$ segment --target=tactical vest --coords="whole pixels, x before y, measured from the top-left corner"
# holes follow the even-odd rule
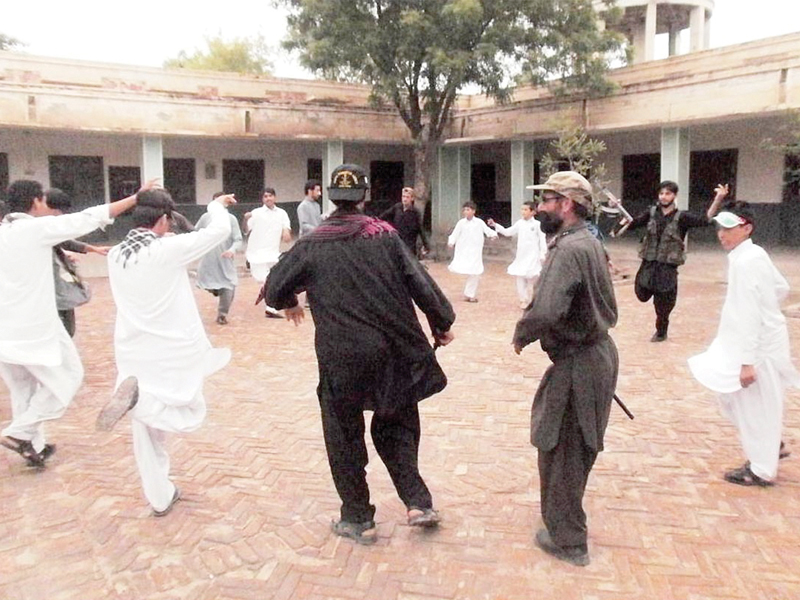
[[[655,217],[657,207],[653,206],[650,210],[650,215],[645,236],[642,238],[639,251],[639,258],[648,261],[655,261],[675,265],[682,265],[685,261],[685,247],[684,240],[680,235],[678,224],[681,211],[677,210],[675,215],[666,226],[659,241],[657,233],[657,225]]]

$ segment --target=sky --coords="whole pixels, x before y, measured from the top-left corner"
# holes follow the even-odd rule
[[[276,47],[274,75],[282,77],[311,77],[303,71],[295,58],[277,48],[285,32],[285,14],[272,6],[271,0],[226,0],[220,4],[191,2],[180,0],[138,0],[128,3],[104,0],[44,0],[24,2],[8,0],[0,13],[0,32],[18,39],[27,44],[22,50],[30,54],[105,62],[159,67],[166,59],[174,57],[182,50],[192,51],[203,45],[204,36],[221,34],[224,38],[262,36]],[[711,23],[711,48],[800,31],[800,0],[716,0]],[[665,54],[666,40],[661,38],[657,46]]]

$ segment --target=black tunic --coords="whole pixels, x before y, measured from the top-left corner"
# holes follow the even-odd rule
[[[319,235],[315,232],[301,239],[271,270],[265,286],[266,304],[279,310],[297,305],[296,294],[306,290],[316,328],[315,343],[320,375],[320,387],[335,398],[367,397],[364,408],[387,414],[435,394],[446,386],[446,378],[421,327],[414,306],[414,302],[426,316],[432,331],[440,333],[448,331],[455,320],[453,308],[442,292],[394,231],[368,235],[362,232],[348,237]],[[321,230],[335,231],[341,221],[334,214]]]

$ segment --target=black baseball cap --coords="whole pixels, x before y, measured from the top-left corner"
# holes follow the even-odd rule
[[[365,190],[369,189],[369,184],[367,175],[363,168],[356,164],[342,164],[333,171],[331,177],[331,184],[328,188],[328,196],[331,201],[350,201],[357,202],[363,199]]]

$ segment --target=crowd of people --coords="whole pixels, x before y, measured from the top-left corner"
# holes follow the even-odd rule
[[[169,474],[168,435],[197,430],[207,414],[202,382],[230,361],[230,351],[211,347],[198,311],[188,267],[198,262],[196,285],[219,298],[216,323],[226,326],[238,282],[235,257],[245,244],[250,275],[259,283],[266,316],[303,323],[306,307],[312,311],[319,376],[318,394],[326,453],[342,511],[331,527],[335,534],[365,545],[376,542],[375,514],[366,480],[365,410],[374,412],[369,433],[414,527],[436,527],[441,519],[417,464],[421,430],[418,403],[443,390],[448,382],[434,351],[454,341],[455,309],[419,259],[431,249],[410,188],[403,188],[401,201],[377,217],[364,215],[370,184],[363,167],[345,163],[333,171],[327,193],[336,210],[324,216],[319,205],[322,185],[308,180],[298,209],[299,237],[287,252],[280,252],[291,239],[291,223],[273,188],[263,190],[262,206],[244,215],[243,231],[228,208],[237,202],[232,194],[217,193],[194,228],[182,220],[169,193],[151,180],[131,197],[72,213],[65,194],[26,180],[12,182],[0,231],[0,374],[9,391],[12,421],[0,432],[0,444],[16,453],[31,467],[43,468],[56,449],[46,438],[44,423],[62,417],[82,383],[83,367],[72,337],[75,331],[74,307],[88,301],[88,294],[66,252],[94,252],[107,255],[109,283],[116,308],[114,343],[117,377],[114,391],[96,418],[97,430],[109,430],[130,414],[134,454],[145,497],[157,518],[168,514],[182,495]],[[540,202],[524,202],[519,219],[508,227],[477,217],[475,204],[468,202],[447,241],[454,253],[448,270],[467,276],[463,300],[476,303],[486,237],[516,236],[516,250],[507,273],[515,278],[521,314],[511,342],[517,355],[537,340],[552,363],[542,377],[532,405],[531,442],[537,449],[543,526],[534,540],[547,553],[576,566],[589,564],[587,517],[582,504],[587,482],[603,443],[619,372],[618,350],[609,332],[617,323],[618,310],[606,249],[586,224],[594,212],[595,194],[591,183],[578,173],[563,170],[531,188],[541,193]],[[656,205],[626,223],[628,229],[644,228],[634,292],[641,301],[653,300],[657,319],[652,342],[666,341],[670,315],[677,298],[677,271],[685,259],[685,236],[690,228],[714,225],[729,260],[728,289],[717,336],[708,351],[688,361],[698,382],[719,394],[722,410],[737,427],[747,462],[723,476],[732,484],[767,487],[775,484],[779,459],[787,455],[781,440],[784,390],[790,385],[800,387],[800,376],[791,363],[788,330],[779,306],[789,287],[764,250],[750,240],[756,221],[748,203],[725,201],[730,188],[720,184],[705,216],[676,209],[677,184],[661,182]],[[109,248],[74,241],[129,211],[132,227],[120,243]],[[426,316],[433,345],[421,326],[415,306]],[[178,219],[185,233],[172,233]]]

